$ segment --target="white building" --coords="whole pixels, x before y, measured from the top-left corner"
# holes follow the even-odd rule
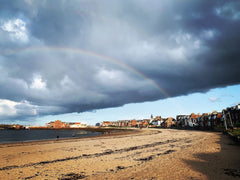
[[[72,128],[77,128],[86,127],[87,125],[87,123],[85,122],[75,122],[77,123],[72,123],[69,125],[71,129]]]

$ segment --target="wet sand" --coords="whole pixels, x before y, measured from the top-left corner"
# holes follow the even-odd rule
[[[191,179],[240,179],[240,146],[234,144],[232,140],[220,133],[183,130],[159,129],[144,129],[140,132],[119,134],[79,139],[62,140],[12,144],[4,144],[0,145],[0,179]]]

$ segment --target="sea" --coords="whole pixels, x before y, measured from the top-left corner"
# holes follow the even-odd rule
[[[103,133],[101,132],[86,131],[78,130],[16,130],[0,129],[0,143],[8,143],[21,142],[32,141],[45,140],[64,139],[68,138],[87,137],[100,135]]]

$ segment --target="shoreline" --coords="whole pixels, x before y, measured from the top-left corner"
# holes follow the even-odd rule
[[[43,143],[60,142],[82,139],[96,138],[101,137],[116,136],[120,135],[135,134],[140,132],[140,130],[138,129],[121,129],[107,128],[109,129],[102,128],[100,131],[100,128],[99,130],[94,132],[101,132],[104,134],[97,135],[78,137],[72,137],[60,138],[48,139],[30,140],[23,141],[7,142],[0,142],[0,148],[2,148],[4,146],[16,146],[32,144],[37,143]],[[80,130],[79,128],[75,129],[47,129],[50,130]],[[94,129],[95,128],[91,128],[91,130],[83,130],[81,129],[81,131],[94,131]],[[40,130],[40,129],[30,129],[33,130]],[[46,129],[42,129],[41,130],[45,130]],[[89,127],[88,129],[90,129]],[[18,129],[17,131],[19,131]],[[108,133],[105,133],[106,132]]]
[[[0,176],[4,179],[47,179],[51,180],[60,179],[112,179],[183,179],[233,179],[240,176],[240,156],[239,158],[240,147],[234,145],[231,139],[226,136],[216,132],[210,132],[164,129],[141,129],[143,130],[133,132],[117,134],[106,134],[106,136],[92,137],[86,138],[33,143],[27,143],[23,145],[4,146],[0,148]]]

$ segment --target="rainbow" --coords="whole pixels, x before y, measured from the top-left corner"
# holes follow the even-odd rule
[[[123,68],[124,69],[128,70],[133,73],[146,80],[149,82],[156,88],[164,95],[168,98],[171,97],[169,93],[168,93],[154,81],[142,73],[128,65],[116,59],[100,54],[90,51],[82,49],[76,48],[62,47],[56,46],[58,47],[52,46],[38,46],[36,47],[31,47],[19,49],[11,50],[0,51],[0,54],[3,55],[8,55],[15,54],[23,52],[28,52],[45,51],[49,50],[60,51],[70,52],[79,53],[95,57],[110,62],[119,66]]]

